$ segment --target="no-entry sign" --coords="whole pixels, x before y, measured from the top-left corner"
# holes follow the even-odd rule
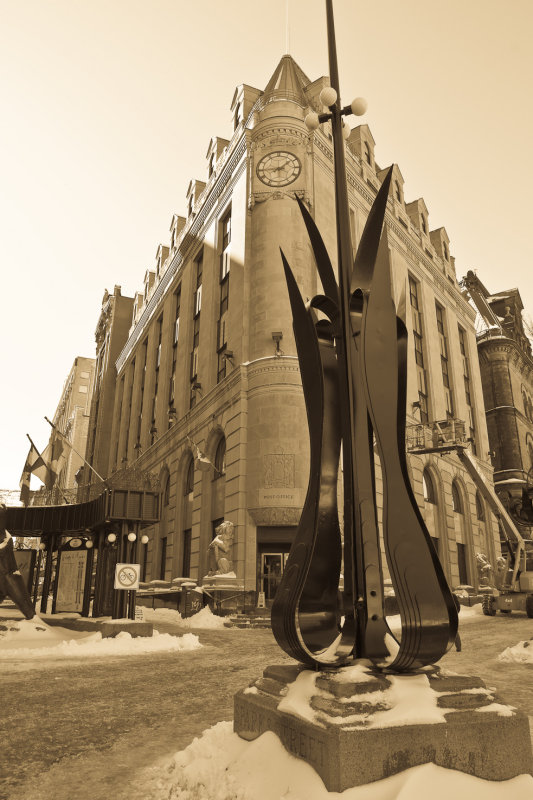
[[[137,590],[139,587],[141,565],[139,564],[120,563],[116,565],[114,588],[122,590]]]

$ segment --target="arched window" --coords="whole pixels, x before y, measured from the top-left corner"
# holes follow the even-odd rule
[[[215,465],[214,478],[215,480],[226,474],[226,442],[224,436],[219,440],[215,454],[214,467]]]
[[[187,496],[194,492],[194,461],[191,457],[187,470],[184,488],[184,495]]]
[[[453,511],[460,514],[463,514],[463,506],[460,491],[455,481],[452,484],[452,503]]]
[[[168,506],[169,504],[170,492],[170,475],[167,475],[164,483],[163,496],[163,506]]]
[[[433,482],[431,475],[427,469],[425,469],[422,477],[423,489],[424,501],[432,504],[436,504],[436,494]]]
[[[479,493],[480,492],[476,492],[476,513],[478,521],[485,521],[485,511],[484,507],[483,502]]]

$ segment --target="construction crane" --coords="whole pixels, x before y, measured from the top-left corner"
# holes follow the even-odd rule
[[[479,469],[469,450],[470,443],[464,436],[465,427],[463,421],[452,419],[433,423],[409,426],[407,432],[407,447],[409,452],[424,453],[434,453],[455,452],[498,521],[505,565],[501,585],[490,594],[484,595],[482,603],[483,613],[488,616],[494,616],[498,610],[502,613],[509,613],[513,611],[525,611],[528,617],[533,618],[533,541],[522,535],[491,485]]]

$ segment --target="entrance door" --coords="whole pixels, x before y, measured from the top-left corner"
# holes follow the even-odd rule
[[[271,604],[274,599],[277,590],[280,583],[281,579],[287,559],[289,553],[275,552],[263,552],[261,555],[261,568],[260,579],[261,587],[260,591],[264,591],[266,603]]]

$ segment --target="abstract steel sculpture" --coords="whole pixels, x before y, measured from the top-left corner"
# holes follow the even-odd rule
[[[0,502],[0,604],[6,596],[10,598],[22,613],[27,620],[31,619],[36,615],[27,587],[16,562],[14,552],[13,539],[5,527],[6,515],[7,510],[4,504]]]
[[[453,598],[410,485],[405,454],[405,430],[407,347],[404,298],[394,309],[387,234],[383,226],[391,178],[390,169],[372,206],[356,255],[353,267],[341,116],[351,110],[340,105],[332,1],[326,0],[330,78],[335,94],[328,113],[319,115],[318,122],[331,120],[333,136],[339,279],[338,286],[326,248],[312,217],[299,199],[298,203],[311,241],[323,292],[305,305],[285,255],[281,253],[288,288],[310,435],[310,476],[307,494],[297,532],[272,609],[272,630],[280,646],[292,657],[315,669],[341,667],[355,658],[370,659],[377,668],[406,673],[436,662],[454,642],[459,621]],[[402,631],[399,644],[390,631],[385,618],[374,470],[374,439],[377,446],[383,481],[383,534],[386,556],[401,615]],[[342,546],[337,504],[337,487],[341,445],[343,461],[344,542]],[[344,590],[339,600],[339,576],[344,554]]]

